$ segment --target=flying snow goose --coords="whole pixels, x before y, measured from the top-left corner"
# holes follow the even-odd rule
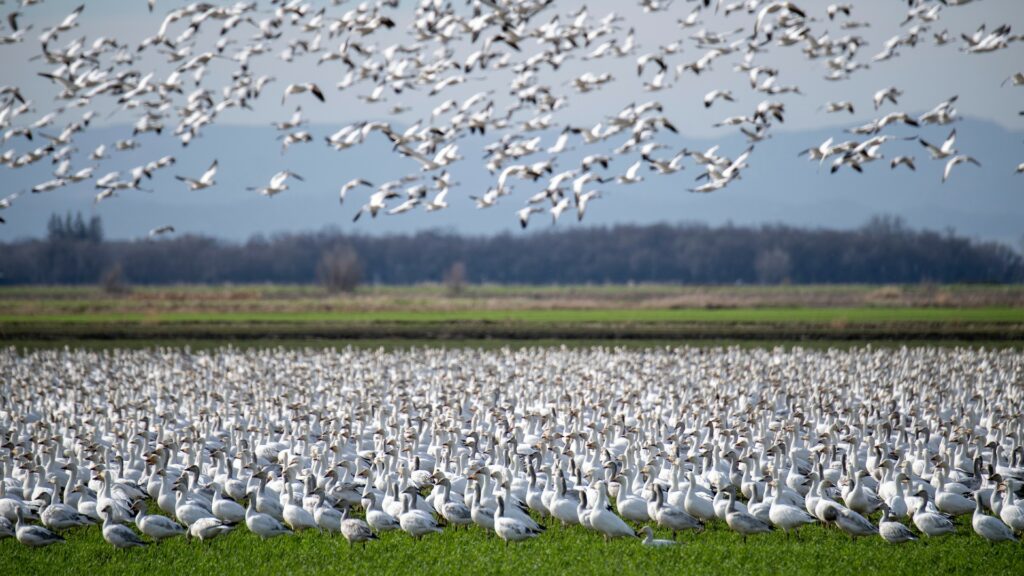
[[[893,169],[901,165],[906,165],[911,171],[916,171],[915,162],[915,158],[912,156],[904,156],[900,155],[893,158],[890,163],[890,167]]]
[[[304,178],[297,174],[288,170],[284,170],[276,173],[271,179],[267,187],[262,188],[252,187],[246,189],[252,191],[257,191],[262,195],[270,197],[290,189],[287,183],[288,178],[293,177],[297,180],[304,181]]]
[[[211,187],[215,184],[214,178],[218,168],[218,160],[215,159],[207,170],[202,175],[198,180],[192,179],[178,175],[175,178],[186,183],[191,191],[199,190]]]
[[[874,95],[873,98],[874,107],[876,110],[887,100],[893,104],[898,105],[897,99],[904,94],[903,92],[894,87],[889,87],[877,91]]]
[[[705,108],[710,108],[716,100],[720,99],[732,102],[736,101],[735,100],[730,90],[716,89],[709,92],[704,96],[703,100]]]
[[[153,229],[149,231],[148,236],[150,238],[155,238],[162,235],[171,233],[175,232],[174,226],[170,225],[164,225]]]
[[[373,183],[361,178],[356,178],[345,183],[341,188],[339,194],[339,203],[343,204],[347,193],[355,187],[360,186],[373,187]]]
[[[958,152],[954,148],[956,137],[956,129],[952,130],[947,138],[940,147],[935,147],[922,138],[918,140],[930,153],[933,159],[944,159],[954,155]]]
[[[308,92],[312,93],[320,102],[325,102],[324,96],[321,90],[317,84],[310,82],[311,83],[290,84],[286,87],[281,100],[282,106],[284,103],[286,98],[290,95]]]
[[[944,170],[942,181],[944,183],[947,181],[954,167],[959,164],[964,163],[972,163],[980,167],[981,165],[979,161],[968,155],[957,155],[950,159],[947,163]]]

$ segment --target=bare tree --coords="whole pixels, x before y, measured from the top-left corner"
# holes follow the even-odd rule
[[[122,265],[119,261],[114,263],[105,269],[100,278],[100,286],[103,291],[108,294],[115,295],[124,294],[129,292],[129,287],[125,279]]]
[[[788,280],[791,272],[792,262],[788,252],[778,247],[773,248],[773,249],[761,252],[758,256],[755,263],[755,267],[758,279],[761,283],[770,284],[777,284]]]
[[[317,267],[317,277],[329,292],[354,292],[362,278],[362,266],[357,252],[348,244],[336,246],[327,250],[322,254]]]
[[[444,281],[448,294],[452,296],[458,296],[464,292],[466,281],[466,266],[461,260],[452,263],[444,276]]]

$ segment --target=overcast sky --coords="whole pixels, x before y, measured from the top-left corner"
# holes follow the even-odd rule
[[[697,4],[676,0],[668,12],[644,14],[635,1],[587,1],[592,22],[615,10],[621,17],[619,39],[630,26],[637,31],[638,50],[628,58],[582,61],[583,49],[558,72],[543,68],[538,80],[568,98],[568,106],[555,114],[557,124],[590,127],[630,103],[658,99],[681,135],[658,134],[671,149],[722,144],[722,152],[734,157],[747,145],[734,128],[711,126],[727,116],[747,114],[765,97],[787,103],[785,122],[772,127],[773,138],[758,145],[742,180],[713,195],[688,194],[700,170],[689,161],[685,171],[666,177],[649,174],[646,182],[628,187],[611,185],[587,213],[587,224],[670,222],[782,222],[798,225],[851,227],[875,213],[895,213],[916,226],[954,229],[976,237],[1016,244],[1024,228],[1024,175],[1013,174],[1024,155],[1024,87],[1001,85],[1011,74],[1024,70],[1024,42],[990,54],[963,54],[960,36],[986,24],[990,30],[1004,23],[1024,33],[1024,2],[1017,0],[978,0],[966,6],[944,8],[915,47],[899,47],[899,55],[839,82],[825,81],[825,59],[807,60],[796,47],[768,46],[755,63],[779,68],[778,84],[799,84],[803,95],[768,96],[750,91],[745,74],[732,70],[742,56],[733,53],[717,60],[708,74],[671,76],[672,88],[652,94],[642,90],[654,71],[636,77],[636,56],[683,39],[683,52],[667,57],[670,66],[695,60],[707,51],[688,38],[699,31],[726,32],[743,26],[749,33],[753,17],[741,11],[728,17],[704,10],[696,27],[683,30],[675,23]],[[251,110],[228,110],[185,150],[169,134],[140,136],[140,150],[119,154],[96,169],[97,176],[173,153],[179,164],[146,184],[154,193],[127,191],[94,207],[91,181],[43,195],[25,195],[1,214],[9,223],[0,227],[0,241],[44,233],[45,218],[58,209],[100,214],[113,237],[138,237],[157,225],[172,223],[180,230],[241,240],[253,234],[320,229],[326,225],[369,233],[435,228],[472,233],[519,229],[513,213],[538,186],[517,183],[515,193],[487,211],[477,211],[468,196],[481,194],[493,180],[479,163],[481,148],[499,135],[459,139],[465,160],[450,169],[458,185],[449,196],[450,209],[437,213],[417,212],[350,223],[364,193],[339,208],[336,189],[347,179],[364,175],[376,183],[418,171],[416,163],[390,153],[390,145],[378,134],[362,149],[334,152],[324,148],[322,137],[349,123],[387,118],[398,130],[426,117],[437,103],[491,89],[499,106],[507,105],[511,70],[473,71],[468,82],[431,98],[424,87],[369,105],[357,97],[373,91],[369,80],[340,92],[334,86],[347,69],[339,62],[316,66],[317,54],[301,56],[287,64],[278,57],[285,44],[279,41],[272,52],[252,59],[253,72],[277,78]],[[886,161],[869,166],[863,176],[846,171],[830,176],[811,162],[796,159],[797,152],[828,137],[849,139],[843,130],[897,109],[919,114],[956,93],[961,118],[957,148],[980,159],[982,167],[960,166],[946,185],[941,184],[942,163],[928,160],[926,151],[913,140],[885,147]],[[0,85],[18,85],[33,102],[34,112],[16,120],[14,126],[31,122],[55,108],[56,87],[37,73],[55,68],[39,59],[38,33],[62,19],[77,3],[52,0],[22,9],[21,26],[34,25],[23,43],[0,46]],[[158,0],[156,12],[150,15],[143,0],[95,0],[88,2],[77,30],[63,34],[58,45],[79,37],[110,36],[134,45],[158,29],[164,13],[185,2]],[[850,19],[871,25],[847,31],[825,17],[825,3],[805,0],[814,36],[855,34],[867,40],[856,60],[868,63],[891,36],[906,33],[906,3],[893,0],[859,0]],[[118,110],[103,102],[90,107],[101,114],[90,131],[80,137],[74,168],[89,166],[88,153],[95,145],[129,136],[138,110]],[[282,155],[270,122],[287,119],[300,102],[317,141],[298,145]],[[3,196],[52,178],[48,161],[24,169],[0,168]],[[361,40],[381,46],[408,42],[415,2],[405,2],[391,13],[399,26]],[[263,185],[275,171],[289,168],[308,178],[273,200],[243,189]],[[223,158],[217,187],[190,195],[172,174],[198,176],[213,157]],[[326,91],[326,104],[300,96],[282,106],[279,96],[288,82],[317,81]],[[594,93],[576,94],[567,82],[585,71],[611,73],[617,80]],[[237,63],[214,59],[203,84],[214,89],[225,84]],[[871,104],[872,93],[889,85],[905,91],[899,103],[876,113]],[[915,129],[901,126],[886,132],[941,142],[952,125]],[[151,49],[135,66],[164,78],[174,67]],[[603,147],[584,148],[579,141],[555,168],[568,169],[583,154],[607,150],[621,143],[621,138]],[[559,13],[565,23],[582,3],[566,0],[536,17],[534,26]],[[917,156],[918,172],[889,171],[888,159],[900,153]],[[718,101],[710,110],[702,106],[703,95],[714,88],[732,89],[737,102]],[[201,28],[193,54],[208,50],[217,38],[217,22]],[[826,114],[820,107],[829,100],[853,100],[856,114]],[[237,51],[253,29],[242,23],[225,55]],[[356,3],[311,2],[338,16]],[[946,29],[955,41],[935,47],[932,34]],[[38,145],[15,138],[3,145],[25,151]],[[460,60],[471,50],[465,42],[451,45]],[[82,108],[62,114],[58,127],[78,117]],[[412,109],[396,117],[387,111],[398,102]],[[333,50],[344,38],[323,38],[324,48]],[[611,171],[621,173],[635,158],[619,161]],[[528,41],[518,59],[540,49]],[[544,132],[544,148],[552,144],[558,132]],[[534,229],[548,226],[551,218],[541,214]],[[559,225],[577,225],[574,213]]]

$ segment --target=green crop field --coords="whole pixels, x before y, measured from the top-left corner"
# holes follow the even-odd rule
[[[508,322],[531,323],[606,323],[753,322],[879,323],[894,322],[965,322],[1024,323],[1024,308],[987,307],[983,308],[769,308],[699,309],[499,310],[318,312],[205,312],[93,313],[50,315],[0,315],[0,323],[135,323],[158,324],[188,323],[321,323],[374,322],[413,323],[481,322],[504,323]]]
[[[92,287],[8,287],[0,289],[0,343],[108,340],[143,341],[177,340],[213,342],[258,340],[530,340],[657,341],[716,340],[768,341],[851,340],[1001,342],[1024,341],[1024,288],[1015,286],[803,286],[791,287],[642,285],[638,286],[471,286],[455,295],[436,285],[361,288],[354,294],[329,294],[315,286],[143,286],[121,295],[109,295]]]
[[[680,534],[681,546],[661,549],[644,548],[637,540],[603,541],[601,536],[578,527],[562,528],[556,525],[535,540],[506,546],[497,537],[473,526],[467,531],[448,531],[416,541],[402,532],[384,533],[380,541],[350,548],[343,538],[310,532],[263,541],[242,527],[207,544],[178,538],[142,549],[116,550],[103,541],[98,527],[71,530],[66,534],[67,542],[42,549],[28,549],[12,539],[0,540],[0,574],[117,574],[178,575],[187,573],[232,574],[475,574],[753,574],[876,574],[918,576],[925,574],[1024,574],[1024,545],[1009,543],[990,545],[973,533],[968,517],[963,517],[954,536],[894,546],[877,537],[853,541],[836,530],[814,526],[801,529],[801,540],[788,539],[780,532],[750,537],[746,543],[721,523],[713,523],[703,534]],[[672,537],[667,531],[656,531],[656,537]]]

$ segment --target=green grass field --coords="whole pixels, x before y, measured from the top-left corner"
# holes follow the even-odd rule
[[[106,294],[93,287],[0,287],[0,343],[37,342],[82,342],[90,340],[185,341],[268,340],[592,340],[596,341],[775,340],[852,340],[1001,342],[1024,341],[1024,287],[1012,286],[683,286],[661,285],[619,286],[470,286],[458,294],[449,294],[439,285],[361,288],[354,294],[332,295],[315,286],[143,286],[123,295]]]
[[[310,532],[264,541],[241,528],[207,544],[180,538],[142,549],[117,550],[105,543],[97,527],[69,531],[66,543],[39,550],[27,549],[12,539],[0,540],[0,574],[146,574],[150,576],[192,574],[426,574],[738,574],[875,574],[919,576],[926,574],[1024,574],[1024,545],[1009,543],[992,546],[973,533],[967,517],[963,517],[955,535],[937,540],[894,546],[877,537],[852,542],[840,532],[815,526],[802,529],[800,541],[788,539],[780,532],[748,538],[746,545],[722,523],[714,523],[702,534],[681,534],[682,546],[665,549],[644,548],[638,541],[617,540],[606,544],[598,534],[576,527],[553,526],[536,540],[505,546],[497,537],[479,528],[456,532],[451,530],[416,541],[403,533],[385,533],[380,541],[350,548],[344,539]],[[671,537],[666,531],[656,531],[656,537]]]
[[[817,323],[958,322],[1024,323],[1024,308],[986,307],[982,308],[748,308],[726,309],[590,309],[416,311],[290,312],[179,312],[0,315],[0,323],[137,323],[153,324],[198,323],[222,324],[237,323],[351,323],[355,322],[426,323],[468,322],[515,323],[734,323],[739,322],[762,323],[808,322]]]
[[[330,296],[313,287],[257,287],[140,288],[123,297],[111,297],[91,288],[0,288],[0,344],[32,349],[69,345],[99,349],[178,346],[206,349],[227,345],[305,347],[501,346],[620,345],[647,347],[701,342],[708,345],[803,346],[901,345],[909,341],[930,345],[1021,346],[1024,341],[1024,287],[672,287],[474,287],[458,297],[447,296],[439,286],[362,289],[356,295]],[[928,576],[943,574],[1024,574],[1024,545],[990,545],[973,533],[968,517],[961,518],[956,536],[893,547],[877,537],[853,542],[833,529],[806,527],[799,542],[777,533],[750,538],[746,544],[721,523],[713,523],[705,533],[681,535],[681,547],[648,550],[635,541],[603,542],[599,535],[582,529],[554,526],[537,540],[509,546],[480,529],[451,531],[416,542],[403,533],[389,533],[364,548],[350,548],[343,539],[308,533],[263,542],[242,528],[207,545],[178,539],[143,549],[117,551],[103,541],[97,527],[68,532],[66,544],[30,551],[12,539],[0,540],[0,574],[146,574],[150,576],[192,574],[456,574],[467,576],[490,574],[856,574]]]

